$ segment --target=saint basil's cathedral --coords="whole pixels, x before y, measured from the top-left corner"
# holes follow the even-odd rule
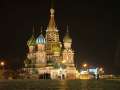
[[[50,11],[50,18],[49,23],[47,27],[45,36],[43,36],[42,32],[36,39],[33,34],[27,42],[28,48],[29,50],[27,54],[27,58],[24,62],[25,65],[24,70],[28,73],[31,78],[34,77],[40,77],[38,76],[42,75],[46,73],[49,74],[51,79],[75,79],[76,77],[76,70],[74,62],[74,51],[71,46],[72,44],[72,39],[69,34],[68,29],[68,27],[66,31],[67,31],[63,39],[62,44],[59,38],[59,33],[57,28],[56,27],[55,21],[54,18],[54,14],[55,12],[53,8],[51,8]]]

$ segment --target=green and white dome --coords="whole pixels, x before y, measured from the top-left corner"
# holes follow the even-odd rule
[[[27,42],[27,45],[29,46],[33,46],[37,43],[35,41],[35,36],[34,38],[33,34]]]

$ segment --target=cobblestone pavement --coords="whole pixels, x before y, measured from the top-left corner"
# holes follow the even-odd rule
[[[120,90],[120,80],[0,80],[0,90]]]

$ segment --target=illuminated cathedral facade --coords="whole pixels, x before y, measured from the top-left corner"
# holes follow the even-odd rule
[[[76,69],[74,63],[74,51],[71,46],[72,44],[72,39],[69,34],[68,29],[68,27],[66,31],[67,31],[65,36],[64,37],[62,43],[59,38],[59,33],[57,28],[56,27],[55,21],[54,18],[54,14],[55,12],[53,8],[51,8],[50,11],[50,18],[49,23],[47,27],[45,36],[43,36],[42,32],[36,39],[33,34],[30,39],[29,39],[27,43],[29,50],[29,52],[27,54],[27,58],[24,62],[25,66],[24,70],[28,73],[30,77],[40,77],[38,76],[42,75],[46,73],[49,74],[51,79],[75,79],[76,75],[75,77]]]

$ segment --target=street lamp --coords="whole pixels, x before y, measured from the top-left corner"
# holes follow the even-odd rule
[[[1,63],[0,61],[0,65],[2,70],[2,77],[4,80],[4,68],[5,62],[3,60]]]
[[[83,70],[87,71],[88,69],[88,65],[89,64],[85,63],[82,65],[83,69]]]
[[[88,65],[87,64],[83,64],[83,66],[85,69]]]
[[[5,63],[3,60],[1,63],[0,61],[0,65],[3,71],[4,71],[4,67]]]
[[[0,64],[2,67],[6,64],[2,61]]]

